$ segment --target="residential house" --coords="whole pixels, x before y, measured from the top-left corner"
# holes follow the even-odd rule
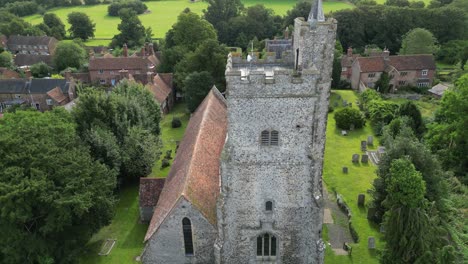
[[[342,66],[341,74],[341,78],[339,79],[344,80],[350,82],[351,82],[352,70],[352,65],[354,61],[359,55],[357,54],[353,54],[353,50],[350,46],[347,50],[347,51],[346,55],[343,55],[341,59],[341,68]]]
[[[375,83],[380,79],[382,73],[385,72],[390,76],[390,89],[395,92],[399,87],[409,86],[428,87],[432,84],[436,68],[433,55],[404,55],[390,56],[388,50],[385,50],[382,56],[362,57],[357,57],[352,64],[351,85],[354,90],[362,91],[368,87],[371,88],[379,89],[379,87],[375,87]]]
[[[0,81],[0,112],[9,107],[19,104],[28,104],[40,111],[46,111],[51,109],[56,106],[62,106],[68,103],[75,98],[75,82],[62,79],[5,79]]]
[[[167,114],[172,108],[174,104],[174,98],[173,77],[173,73],[159,73],[154,76],[153,80],[146,85],[147,89],[153,94],[155,100],[159,102],[161,111],[163,114]]]
[[[56,47],[58,43],[58,40],[52,37],[44,36],[20,36],[18,35],[9,37],[7,41],[7,47],[10,52],[14,55],[14,62],[16,66],[21,67],[26,67],[40,62],[44,62],[52,67],[53,65],[52,58],[55,52]]]
[[[118,83],[119,80],[126,78],[128,79],[130,75],[137,81],[146,84],[148,81],[147,74],[155,72],[156,68],[159,64],[159,60],[155,55],[152,44],[145,46],[140,53],[136,53],[130,56],[128,54],[128,49],[126,45],[123,46],[123,57],[115,57],[110,54],[107,54],[102,57],[92,57],[89,62],[89,79],[92,84],[96,84],[112,86]]]

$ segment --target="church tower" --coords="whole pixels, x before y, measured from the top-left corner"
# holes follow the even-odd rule
[[[324,246],[321,237],[323,210],[322,183],[322,172],[325,141],[325,133],[337,23],[334,19],[325,20],[321,0],[315,0],[308,19],[297,18],[295,22],[293,49],[282,54],[282,59],[276,59],[274,55],[259,60],[247,61],[233,53],[229,55],[226,72],[228,116],[228,133],[221,159],[221,193],[218,200],[217,209],[218,238],[215,244],[215,253],[216,263],[234,264],[241,263],[289,263],[300,264],[323,263]]]

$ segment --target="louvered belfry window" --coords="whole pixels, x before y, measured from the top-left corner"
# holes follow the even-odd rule
[[[257,237],[257,258],[261,258],[265,260],[270,259],[274,259],[271,257],[276,257],[277,253],[277,241],[275,236],[268,234],[264,234],[262,235]]]
[[[264,146],[278,146],[279,144],[279,132],[275,130],[265,130],[261,132],[261,145]]]

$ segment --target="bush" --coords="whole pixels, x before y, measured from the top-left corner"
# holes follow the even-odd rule
[[[170,166],[170,163],[168,159],[163,159],[161,163],[161,169],[165,168]]]
[[[357,109],[352,108],[348,107],[346,107],[336,111],[335,114],[334,118],[336,122],[337,127],[348,130],[349,129],[350,129],[352,125],[356,128],[362,128],[365,124],[365,119],[362,113]]]
[[[147,6],[143,3],[141,1],[135,0],[137,1],[124,1],[114,2],[108,6],[108,12],[109,16],[119,16],[119,11],[124,8],[128,8],[135,11],[137,14],[141,14],[145,12],[147,10]]]
[[[328,113],[330,113],[334,111],[334,110],[333,106],[329,106],[328,109]]]
[[[51,73],[51,69],[47,64],[43,62],[39,62],[31,66],[30,70],[33,77],[38,78],[43,78],[49,76]]]
[[[165,155],[164,158],[165,159],[169,160],[172,159],[172,150],[167,150]]]
[[[32,1],[27,1],[25,2],[15,2],[9,3],[5,6],[8,11],[9,12],[18,16],[24,16],[31,15],[36,13],[38,9],[38,4]]]
[[[180,119],[176,117],[174,119],[173,117],[171,124],[172,128],[177,128],[181,127],[182,124]]]

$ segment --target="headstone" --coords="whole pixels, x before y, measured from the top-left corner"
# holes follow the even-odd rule
[[[361,151],[366,151],[367,149],[367,141],[361,141]]]
[[[342,167],[342,172],[347,174],[348,172],[348,167]]]
[[[364,163],[368,163],[369,157],[367,154],[363,154],[361,157],[361,162]]]
[[[368,249],[375,249],[375,238],[373,237],[368,237]]]
[[[342,106],[345,107],[348,105],[348,102],[345,100],[342,101]]]
[[[365,202],[365,195],[363,194],[359,194],[358,197],[358,206],[364,206]]]
[[[346,130],[342,130],[341,133],[342,136],[347,136],[347,131]]]
[[[359,163],[359,154],[353,154],[352,158],[352,162],[355,163]]]
[[[368,136],[367,141],[367,145],[372,146],[373,144],[373,136]]]
[[[350,127],[350,131],[353,131],[355,129],[355,125],[353,124],[351,124]]]
[[[383,224],[381,224],[379,230],[380,233],[385,233],[385,228]]]
[[[376,210],[375,208],[371,207],[369,209],[368,207],[367,215],[367,219],[372,220],[374,217]]]

